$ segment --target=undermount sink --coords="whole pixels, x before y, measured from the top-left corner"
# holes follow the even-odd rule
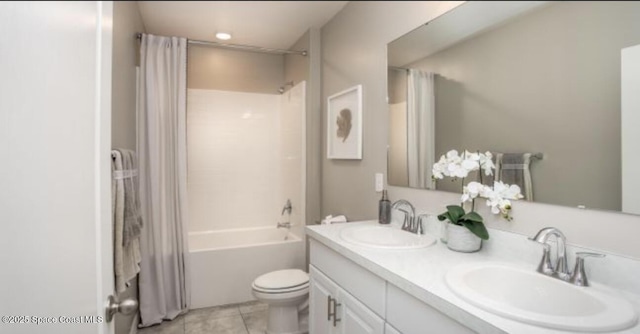
[[[402,230],[391,226],[371,225],[365,226],[354,226],[345,228],[341,233],[341,238],[350,243],[361,246],[385,249],[413,249],[429,247],[436,242],[436,238],[427,234],[423,235],[419,235]]]
[[[493,263],[472,263],[456,266],[448,272],[445,279],[448,286],[454,293],[467,302],[492,313],[523,322],[555,329],[591,332],[606,332],[626,329],[636,324],[638,316],[632,305],[628,301],[601,291],[593,287],[579,287],[555,278],[548,277],[537,272],[508,265]]]

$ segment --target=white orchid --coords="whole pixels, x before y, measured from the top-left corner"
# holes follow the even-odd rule
[[[486,196],[482,196],[487,198],[487,206],[490,206],[493,214],[501,213],[504,218],[508,220],[513,219],[509,216],[509,212],[511,209],[511,200],[517,200],[523,198],[520,187],[517,185],[507,185],[500,181],[495,181],[493,188],[486,189]]]
[[[460,178],[463,178],[467,177],[470,171],[462,164],[452,163],[447,166],[448,177],[449,176]]]
[[[443,179],[445,176],[457,178],[466,178],[470,172],[482,169],[485,175],[493,175],[493,171],[495,166],[492,160],[493,156],[488,150],[486,153],[463,151],[462,157],[456,150],[452,150],[441,156],[439,161],[433,165],[432,170],[433,179]],[[478,197],[487,198],[486,204],[490,207],[493,214],[500,214],[509,221],[513,218],[509,215],[511,208],[511,200],[517,200],[523,198],[520,187],[516,185],[509,185],[499,181],[495,181],[493,187],[488,186],[478,182],[471,182],[463,187],[463,193],[461,197],[462,203],[472,201]]]
[[[444,173],[446,169],[445,163],[443,163],[440,161],[436,163],[435,163],[432,168],[432,175],[434,179],[443,179],[444,177]]]
[[[493,169],[495,169],[495,166],[492,160],[493,156],[492,156],[491,152],[487,151],[485,154],[481,154],[480,157],[479,161],[482,168],[487,176],[492,175],[493,175]]]
[[[486,186],[478,182],[470,182],[468,185],[463,188],[463,194],[461,198],[462,203],[470,201],[474,199],[482,194],[486,193]]]
[[[481,168],[483,169],[486,175],[492,175],[492,171],[495,167],[491,160],[492,156],[490,152],[482,153],[473,153],[466,150],[461,157],[456,150],[452,150],[440,157],[439,161],[433,165],[432,170],[433,179],[443,179],[445,176],[457,178],[464,178],[468,176],[470,172],[479,170]]]

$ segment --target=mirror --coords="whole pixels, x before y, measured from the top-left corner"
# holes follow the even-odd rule
[[[449,179],[431,181],[431,166],[449,150],[489,151],[502,163],[499,172],[529,173],[531,179],[532,201],[576,207],[612,210],[640,214],[640,201],[624,199],[623,189],[638,189],[640,183],[630,187],[630,179],[623,180],[623,175],[637,174],[639,160],[634,156],[622,156],[622,149],[639,143],[625,142],[629,138],[624,129],[640,131],[640,124],[623,124],[624,113],[640,114],[640,107],[622,104],[621,92],[633,91],[638,95],[638,89],[625,88],[623,50],[640,49],[640,2],[467,2],[388,44],[388,84],[389,122],[388,181],[390,185],[461,192],[461,181],[453,182]],[[627,62],[640,64],[637,56]]]

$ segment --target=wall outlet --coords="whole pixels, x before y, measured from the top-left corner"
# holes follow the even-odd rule
[[[384,174],[382,173],[376,173],[375,176],[375,191],[378,192],[382,192],[384,188]]]

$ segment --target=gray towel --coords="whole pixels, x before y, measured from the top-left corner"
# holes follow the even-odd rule
[[[518,185],[525,200],[529,201],[533,201],[532,183],[530,169],[531,153],[496,153],[496,173],[495,178],[503,183],[511,185]]]
[[[120,293],[126,290],[130,280],[135,277],[140,270],[139,264],[141,260],[140,247],[140,229],[142,226],[142,221],[136,218],[138,210],[138,202],[136,188],[136,183],[133,177],[135,174],[126,169],[123,161],[128,160],[127,166],[135,166],[135,159],[127,158],[125,160],[124,155],[121,151],[126,152],[125,150],[112,150],[112,170],[113,174],[112,183],[112,203],[114,231],[114,268],[116,292]],[[129,227],[126,228],[130,231],[125,233],[125,220],[128,220]],[[125,187],[129,187],[131,191],[125,191]],[[133,158],[132,152],[126,154]],[[125,236],[126,234],[128,239],[125,244]],[[137,229],[138,237],[135,236]]]
[[[124,171],[131,171],[124,177],[124,195],[125,199],[123,233],[123,246],[128,246],[132,240],[140,237],[141,231],[143,224],[140,213],[140,205],[138,195],[137,182],[137,177],[135,173],[137,169],[135,157],[135,152],[128,150],[120,149],[122,156],[123,163],[122,166]]]

